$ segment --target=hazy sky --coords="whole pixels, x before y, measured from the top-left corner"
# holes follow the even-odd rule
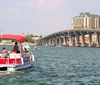
[[[3,30],[4,33],[18,33],[18,34],[23,32],[26,33],[26,32],[35,34],[40,35],[40,34],[45,35],[46,35],[65,29],[71,29],[71,22],[73,17],[79,15],[80,12],[90,12],[98,14],[100,14],[100,0],[0,0],[0,30]]]

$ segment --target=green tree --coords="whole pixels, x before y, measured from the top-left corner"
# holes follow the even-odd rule
[[[42,34],[41,36],[40,34],[39,38],[43,38]]]
[[[34,39],[33,41],[32,36],[27,35],[27,42],[32,43],[34,42]]]

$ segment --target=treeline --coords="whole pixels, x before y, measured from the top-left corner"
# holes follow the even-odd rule
[[[43,36],[41,35],[39,36],[27,35],[27,42],[31,43],[35,43],[35,39],[32,38],[36,37],[43,38]]]

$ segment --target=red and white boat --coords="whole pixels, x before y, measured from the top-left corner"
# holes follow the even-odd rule
[[[20,69],[27,68],[33,66],[34,58],[34,56],[32,52],[30,51],[26,53],[22,52],[21,51],[22,42],[26,40],[26,36],[21,35],[7,34],[2,34],[1,36],[0,34],[1,37],[0,38],[3,39],[16,40],[18,43],[19,41],[20,47],[20,53],[15,53],[17,54],[13,53],[15,54],[12,53],[11,52],[7,58],[3,58],[1,53],[0,56],[0,70],[15,71]],[[25,47],[24,45],[23,47]]]

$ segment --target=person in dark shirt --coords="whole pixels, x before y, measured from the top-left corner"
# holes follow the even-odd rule
[[[19,53],[20,53],[19,49],[18,44],[16,41],[15,44],[11,52],[12,54],[12,52]]]

